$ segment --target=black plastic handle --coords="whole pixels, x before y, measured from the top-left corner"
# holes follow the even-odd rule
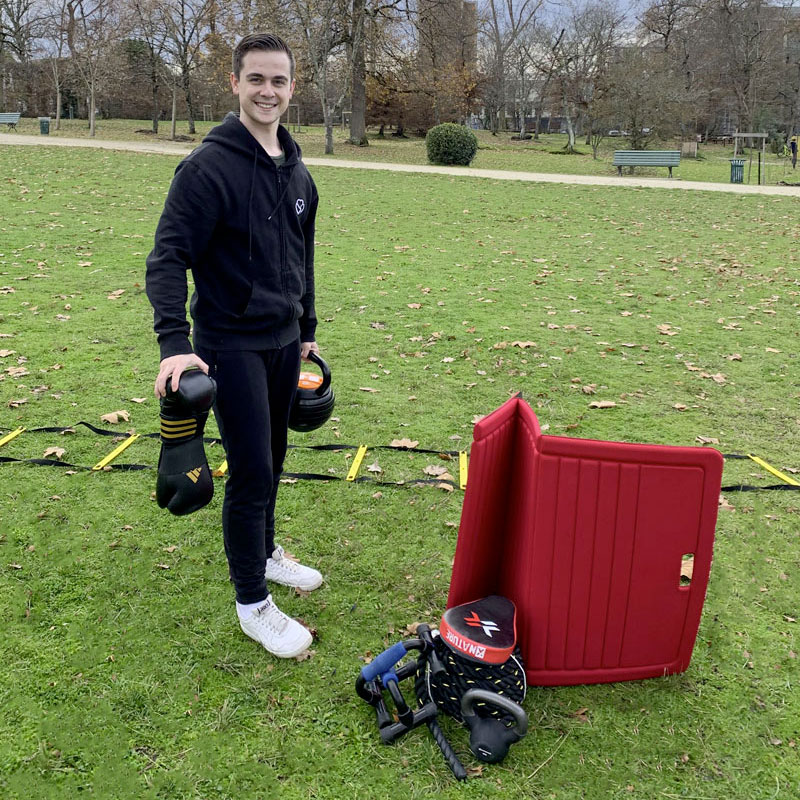
[[[319,354],[312,350],[308,354],[307,359],[317,365],[321,371],[323,380],[322,383],[314,392],[319,396],[325,395],[331,383],[331,372],[328,365]]]
[[[468,717],[475,717],[474,706],[477,702],[484,702],[508,713],[514,720],[514,729],[521,739],[528,731],[528,716],[522,707],[514,701],[504,696],[488,690],[480,689],[470,689],[462,696],[461,707],[462,715],[466,722]]]

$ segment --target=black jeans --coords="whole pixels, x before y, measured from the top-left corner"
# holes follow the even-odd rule
[[[274,511],[280,476],[287,448],[289,414],[297,386],[300,367],[300,342],[296,341],[280,349],[255,352],[247,351],[196,351],[209,366],[209,373],[217,382],[217,396],[214,411],[225,449],[228,466],[222,517],[224,544],[237,601],[243,604],[258,602],[266,598],[268,591],[265,576],[266,559],[273,552],[275,530]]]

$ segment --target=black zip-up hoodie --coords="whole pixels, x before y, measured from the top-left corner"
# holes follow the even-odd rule
[[[147,258],[146,291],[154,310],[154,323],[162,358],[192,352],[186,315],[187,285],[186,270],[192,270],[195,288],[190,305],[195,346],[215,350],[261,350],[281,347],[300,337],[301,341],[314,341],[316,323],[314,304],[314,231],[318,197],[316,187],[301,158],[300,148],[282,125],[277,134],[287,160],[278,168],[235,114],[228,114],[222,124],[211,130],[199,147],[178,164],[155,235],[155,247]]]

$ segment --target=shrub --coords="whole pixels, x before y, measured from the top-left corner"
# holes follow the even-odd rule
[[[475,156],[478,146],[477,138],[473,131],[464,126],[451,123],[443,123],[432,128],[427,132],[426,143],[428,158],[431,163],[443,165],[457,165],[468,166]]]

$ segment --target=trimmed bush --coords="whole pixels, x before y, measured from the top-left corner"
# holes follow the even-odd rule
[[[451,123],[444,123],[429,129],[426,138],[426,144],[429,161],[434,164],[445,165],[457,165],[468,166],[475,156],[478,146],[477,138],[473,131],[464,126]]]

